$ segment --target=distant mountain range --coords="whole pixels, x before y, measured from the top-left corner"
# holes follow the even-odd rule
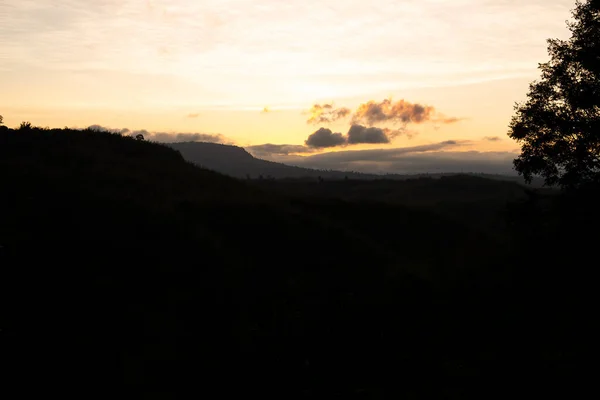
[[[187,161],[208,169],[234,177],[244,179],[298,179],[302,178],[343,179],[395,179],[400,180],[421,177],[429,177],[433,178],[459,174],[458,172],[450,173],[412,174],[408,175],[400,174],[372,174],[349,171],[327,170],[322,170],[293,166],[257,158],[253,156],[243,148],[237,146],[203,142],[182,142],[167,144],[179,152]],[[479,176],[491,179],[505,180],[524,184],[523,178],[516,176],[476,173],[477,171],[471,171],[466,174]],[[543,182],[536,178],[530,186],[541,187]]]

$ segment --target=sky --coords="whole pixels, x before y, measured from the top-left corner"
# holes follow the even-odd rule
[[[518,145],[506,136],[514,104],[525,99],[529,82],[539,77],[538,63],[547,61],[546,38],[568,38],[566,23],[575,0],[380,0],[376,2],[344,0],[92,0],[0,0],[0,112],[7,126],[16,126],[23,120],[39,126],[72,127],[100,126],[115,129],[143,130],[150,136],[164,141],[197,138],[241,145],[263,158],[285,160],[328,152],[380,149],[414,148],[450,141],[461,145],[451,150],[480,155],[518,152]]]

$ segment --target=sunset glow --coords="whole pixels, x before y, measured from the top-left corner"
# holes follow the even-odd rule
[[[572,0],[538,0],[516,3],[497,0],[418,0],[368,2],[349,0],[304,1],[244,0],[97,0],[90,2],[71,0],[4,0],[0,5],[0,111],[10,127],[26,119],[37,125],[85,127],[94,124],[115,128],[144,129],[149,131],[217,133],[242,146],[270,143],[303,144],[307,137],[321,126],[306,124],[307,113],[314,104],[332,104],[353,110],[370,101],[379,102],[387,98],[433,107],[440,115],[460,119],[454,124],[407,123],[411,135],[399,135],[384,147],[417,145],[451,139],[472,140],[478,150],[513,151],[517,146],[505,137],[514,102],[524,100],[528,83],[538,77],[537,64],[547,59],[546,38],[567,36],[565,22],[573,5]],[[346,134],[348,122],[335,121],[324,126]],[[500,137],[498,141],[488,142],[484,137]]]

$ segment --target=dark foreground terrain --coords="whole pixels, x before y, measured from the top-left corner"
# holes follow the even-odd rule
[[[4,380],[24,396],[30,391],[76,397],[172,399],[236,395],[287,398],[390,398],[502,398],[518,396],[573,395],[584,388],[595,315],[594,251],[598,236],[595,194],[573,196],[533,192],[513,183],[460,176],[434,180],[364,182],[346,181],[241,181],[193,166],[169,147],[112,134],[88,131],[24,129],[0,131],[0,264],[2,268],[0,334]]]

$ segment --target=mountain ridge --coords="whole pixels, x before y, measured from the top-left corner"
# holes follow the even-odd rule
[[[426,177],[431,178],[437,178],[445,176],[470,175],[491,179],[514,182],[531,187],[543,187],[543,182],[536,178],[528,186],[521,177],[499,174],[479,173],[475,171],[469,172],[455,172],[404,174],[397,174],[393,173],[385,174],[368,173],[352,171],[332,170],[325,170],[296,166],[262,159],[254,156],[241,146],[206,142],[179,142],[166,144],[170,147],[180,152],[187,161],[202,167],[240,179],[291,179],[314,178],[341,180],[348,179],[376,180],[381,179],[402,180]]]

